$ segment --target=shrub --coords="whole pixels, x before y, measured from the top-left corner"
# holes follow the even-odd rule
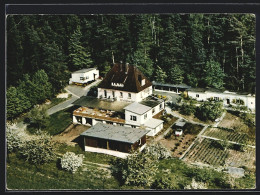
[[[35,136],[34,136],[30,139],[24,142],[23,146],[22,147],[19,151],[22,156],[23,157],[28,161],[33,164],[37,165],[47,163],[45,162],[49,162],[54,159],[55,155],[55,144],[52,140],[50,135],[45,132],[41,131],[37,131]]]
[[[186,115],[190,115],[194,113],[196,109],[196,106],[195,106],[191,104],[183,103],[180,108],[180,113]]]
[[[208,102],[204,102],[201,106],[196,109],[195,116],[201,120],[204,121],[210,120],[213,121],[217,118],[220,117],[223,111],[222,107],[222,103],[216,102],[217,103]]]
[[[151,188],[154,189],[176,189],[176,187],[175,187],[173,182],[173,178],[168,176],[163,176],[161,177],[156,179],[152,185]]]
[[[6,137],[7,149],[8,153],[14,152],[19,150],[22,146],[24,143],[24,139],[25,135],[24,131],[22,131],[16,127],[16,125],[7,124],[6,129]]]
[[[216,140],[212,140],[211,142],[211,146],[218,149],[224,150],[225,148],[222,141]]]
[[[82,154],[76,155],[75,153],[71,152],[66,152],[61,159],[61,165],[62,169],[66,170],[67,171],[71,171],[69,172],[75,173],[78,169],[78,168],[82,166],[83,162],[83,156]]]
[[[159,143],[153,143],[144,148],[143,152],[149,155],[153,156],[157,159],[165,159],[171,157],[171,154],[169,150],[161,144]]]
[[[197,182],[193,177],[192,180],[191,184],[187,185],[184,189],[207,189],[208,187],[206,183],[202,182]]]
[[[136,152],[131,154],[125,159],[120,159],[118,158],[112,161],[112,165],[111,169],[112,173],[118,180],[121,184],[141,186],[151,186],[155,179],[155,177],[158,167],[158,163],[157,159],[147,153],[140,152]]]
[[[239,116],[244,122],[247,126],[251,127],[255,126],[254,117],[252,114],[246,113],[240,113]]]

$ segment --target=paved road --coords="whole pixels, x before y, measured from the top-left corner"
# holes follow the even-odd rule
[[[66,108],[73,106],[72,102],[73,102],[82,96],[88,95],[87,94],[88,92],[91,87],[98,84],[101,80],[98,80],[85,87],[78,86],[74,85],[68,85],[65,89],[68,93],[72,94],[72,97],[68,100],[50,108],[50,109],[47,110],[47,113],[50,115],[55,113]]]

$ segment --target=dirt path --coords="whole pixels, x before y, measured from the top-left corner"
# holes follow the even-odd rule
[[[53,140],[58,142],[65,143],[69,145],[75,145],[76,143],[77,142],[73,142],[76,138],[80,136],[80,134],[87,130],[90,127],[82,125],[75,125],[71,124],[70,126],[61,133],[57,135],[53,136]]]

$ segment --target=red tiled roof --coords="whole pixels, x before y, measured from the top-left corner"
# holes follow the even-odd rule
[[[110,70],[106,75],[102,82],[99,84],[98,88],[111,89],[119,90],[124,91],[137,93],[143,90],[148,87],[152,86],[152,84],[143,74],[136,66],[124,64],[116,63]],[[112,83],[121,84],[125,85],[122,87],[116,86],[112,86]],[[145,83],[142,87],[141,85],[141,80],[142,80],[145,79]]]

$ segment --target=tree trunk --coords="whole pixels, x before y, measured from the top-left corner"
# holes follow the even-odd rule
[[[112,50],[112,63],[114,64],[115,63],[114,59],[114,55]]]
[[[243,39],[241,35],[240,39],[241,53],[242,60],[242,64],[244,64],[244,56],[243,43]]]

